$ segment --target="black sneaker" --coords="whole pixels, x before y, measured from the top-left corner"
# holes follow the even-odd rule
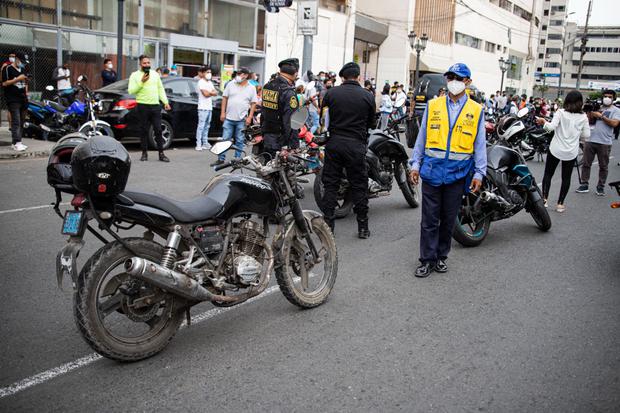
[[[433,271],[435,267],[436,266],[432,263],[427,262],[422,264],[416,268],[414,275],[419,278],[424,278],[429,276]]]
[[[147,152],[143,152],[141,156],[140,161],[148,161],[148,154]]]
[[[576,190],[577,193],[587,193],[589,192],[589,188],[588,184],[581,184]]]
[[[603,186],[597,186],[596,193],[597,196],[605,196],[605,190]]]
[[[446,260],[439,259],[441,260],[438,260],[435,266],[435,271],[438,273],[444,273],[448,272],[448,267],[445,261]]]
[[[170,159],[163,153],[165,152],[159,152],[159,161],[166,162],[170,162]]]
[[[367,219],[365,220],[358,220],[358,237],[361,239],[368,239],[370,236],[370,232],[368,226],[368,221]]]

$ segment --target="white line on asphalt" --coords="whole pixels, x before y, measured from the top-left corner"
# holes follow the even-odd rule
[[[3,214],[17,212],[27,211],[40,209],[49,208],[53,207],[53,204],[45,204],[47,205],[42,205],[29,207],[13,209],[6,210],[0,211],[0,214]],[[60,206],[65,206],[70,205],[70,203],[61,203]]]
[[[65,374],[77,369],[91,364],[103,358],[99,353],[93,353],[89,355],[37,374],[14,383],[6,387],[0,389],[0,399],[7,397]],[[268,288],[261,294],[252,298],[245,302],[233,307],[219,307],[194,316],[190,319],[192,324],[197,324],[217,316],[230,310],[235,309],[258,300],[271,294],[279,289],[278,284]],[[184,321],[182,327],[187,327]]]

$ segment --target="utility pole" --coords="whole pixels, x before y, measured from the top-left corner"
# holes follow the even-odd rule
[[[580,88],[583,66],[583,62],[584,56],[586,52],[586,48],[588,31],[588,27],[592,4],[592,0],[589,0],[586,22],[583,35],[581,41],[580,59],[578,72],[576,84],[576,88],[579,92]]]
[[[62,21],[62,0],[56,0],[56,14],[57,32],[56,36],[57,50],[56,56],[57,62],[57,67],[61,67],[63,64],[63,59],[62,55],[63,47]]]
[[[123,46],[124,24],[124,0],[118,0],[118,4],[117,37],[117,63],[118,79],[124,79],[123,70]]]

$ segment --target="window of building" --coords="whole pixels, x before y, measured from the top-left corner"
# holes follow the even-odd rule
[[[510,79],[520,80],[522,76],[523,62],[523,58],[511,55],[508,59],[512,63],[507,73],[507,78]]]
[[[545,31],[549,28],[548,27],[547,25],[543,25],[542,28],[543,31]]]
[[[545,39],[541,39],[540,42],[541,45],[545,45],[546,41]]]
[[[479,49],[481,48],[481,39],[465,34],[459,33],[460,32],[455,32],[455,43],[463,45],[474,48]]]
[[[548,55],[553,54],[561,54],[561,48],[548,48],[547,47],[546,52]]]
[[[544,58],[544,54],[543,53],[539,53],[538,58],[540,59]]]
[[[558,68],[560,65],[560,63],[558,62],[545,62],[545,67],[550,68]]]
[[[551,40],[562,40],[562,35],[560,34],[555,33],[551,33],[548,35],[548,39]]]
[[[553,26],[561,26],[563,25],[563,21],[561,20],[550,20],[550,25]]]
[[[319,2],[320,7],[330,10],[335,11],[342,12],[342,13],[346,12],[346,7],[347,1],[345,0],[320,0],[320,4]]]
[[[254,15],[255,9],[252,7],[248,7],[229,3],[225,1],[217,0],[211,0],[209,4],[209,37],[238,41],[240,47],[254,48],[254,40],[255,32]]]
[[[597,53],[601,53],[601,47],[597,47],[596,50]]]
[[[546,9],[544,11],[544,16],[549,16],[549,11],[550,10]]]
[[[514,5],[513,14],[514,14],[518,16],[527,21],[531,21],[532,17],[532,14],[526,10],[516,5]]]
[[[613,49],[613,53],[618,53],[620,52],[620,48],[616,48],[618,47],[614,48]]]
[[[557,11],[561,12],[565,11],[565,6],[561,5],[562,6],[552,6],[551,9],[553,11]]]
[[[512,2],[508,0],[490,0],[491,3],[508,11],[511,11],[512,13],[513,7]]]
[[[537,72],[540,72],[538,73],[542,72],[543,68],[542,67],[538,67],[537,70]]]
[[[494,43],[486,41],[485,44],[485,51],[490,53],[494,53],[497,45]]]

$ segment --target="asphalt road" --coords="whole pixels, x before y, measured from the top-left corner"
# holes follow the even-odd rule
[[[449,260],[450,272],[420,280],[412,276],[418,257],[420,210],[410,210],[399,192],[371,201],[371,239],[357,240],[354,216],[337,222],[339,273],[334,291],[326,305],[304,312],[289,304],[277,289],[257,300],[222,313],[206,313],[205,320],[179,332],[164,352],[141,363],[123,364],[101,359],[63,373],[56,370],[48,380],[49,370],[92,354],[74,326],[71,291],[56,289],[55,255],[65,242],[60,233],[60,221],[49,207],[19,211],[8,210],[45,205],[54,199],[45,179],[45,159],[0,162],[0,251],[0,395],[16,383],[39,383],[0,398],[0,411],[90,411],[95,412],[138,411],[374,411],[611,412],[620,410],[620,255],[618,251],[620,211],[608,207],[617,195],[568,194],[566,214],[551,212],[553,227],[549,233],[539,233],[531,217],[523,212],[509,220],[493,224],[487,240],[478,248],[468,250],[455,244]],[[199,192],[213,175],[208,165],[214,156],[187,148],[168,152],[172,163],[138,162],[139,152],[134,152],[129,188],[158,191],[173,197],[189,198]],[[609,180],[620,180],[620,149],[615,145]],[[81,263],[101,245],[91,236],[81,256]],[[306,186],[305,206],[316,210],[310,185]],[[542,163],[530,163],[537,179],[542,179]],[[209,304],[194,307],[193,316],[212,310]],[[551,198],[555,197],[560,184],[556,179]]]

